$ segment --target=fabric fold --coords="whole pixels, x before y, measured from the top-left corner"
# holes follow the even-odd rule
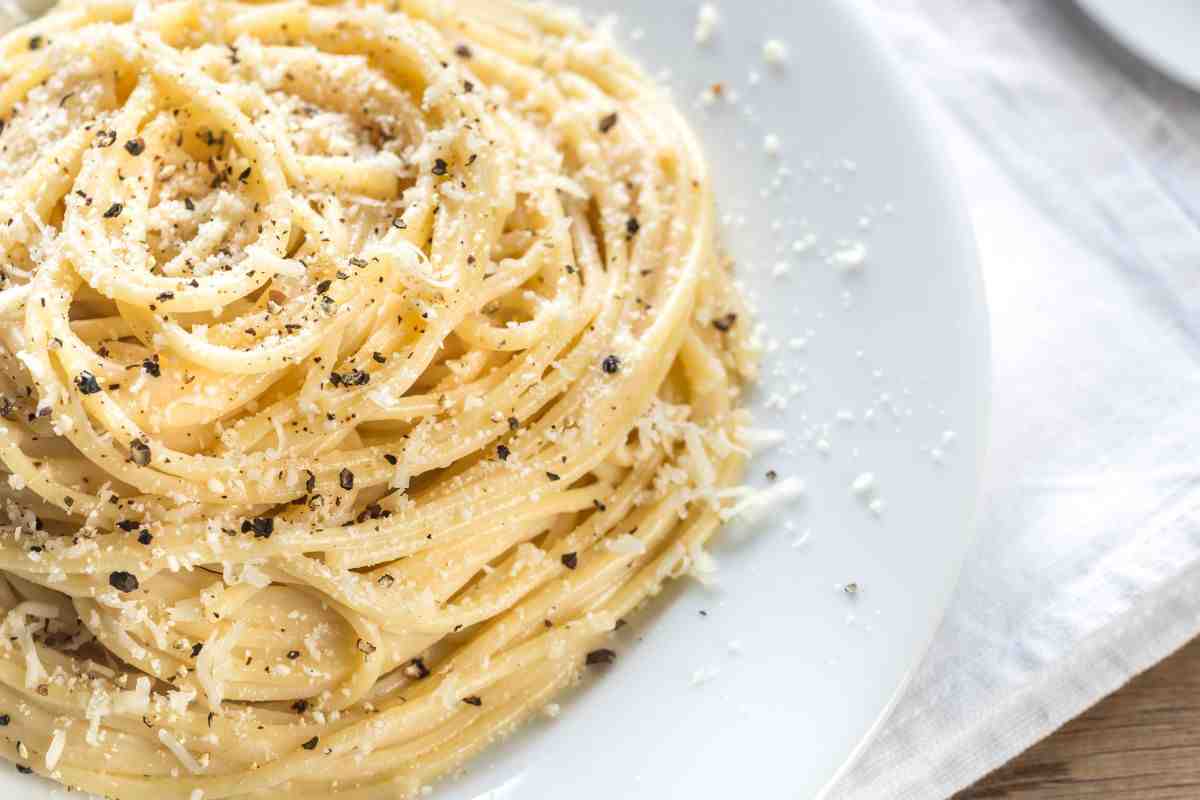
[[[965,190],[979,240],[993,328],[994,370],[993,431],[976,544],[936,641],[878,736],[827,796],[839,800],[944,798],[993,770],[1188,641],[1200,631],[1200,445],[1193,433],[1200,416],[1200,255],[1200,96],[1164,78],[1113,43],[1072,4],[1021,0],[876,2],[876,19],[914,79],[932,95]]]

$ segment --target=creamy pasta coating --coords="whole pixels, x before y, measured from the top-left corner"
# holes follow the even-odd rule
[[[0,756],[69,786],[120,799],[411,797],[519,724],[582,674],[616,658],[609,634],[667,579],[708,567],[705,543],[746,494],[737,484],[749,439],[738,400],[757,363],[750,321],[715,239],[713,188],[696,139],[663,91],[576,13],[506,0],[401,0],[392,3],[70,0],[0,41],[0,504]]]

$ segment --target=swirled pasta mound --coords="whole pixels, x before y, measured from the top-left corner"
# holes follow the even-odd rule
[[[714,240],[714,206],[705,163],[689,128],[645,74],[571,13],[499,0],[403,0],[393,3],[70,0],[0,42],[0,460],[4,466],[0,539],[0,756],[71,786],[118,798],[385,797],[410,796],[516,725],[589,667],[612,661],[611,630],[669,577],[706,566],[703,545],[743,493],[735,487],[747,443],[737,399],[755,364],[750,325]]]

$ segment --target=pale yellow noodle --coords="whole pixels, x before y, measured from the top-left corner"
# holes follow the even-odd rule
[[[0,43],[0,378],[0,622],[0,756],[73,787],[126,800],[267,797],[410,797],[524,720],[609,652],[611,631],[667,579],[687,573],[720,523],[721,490],[737,481],[742,467],[740,390],[756,368],[749,320],[715,240],[712,186],[695,137],[659,88],[574,13],[507,0],[264,2],[70,0]]]

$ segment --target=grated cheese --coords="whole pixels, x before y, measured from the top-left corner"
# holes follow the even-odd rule
[[[873,473],[865,472],[858,475],[851,484],[851,489],[852,493],[861,498],[869,497],[877,491],[877,482]]]
[[[100,725],[103,719],[112,709],[112,700],[110,695],[100,688],[95,688],[89,699],[85,712],[85,717],[88,722],[88,729],[85,736],[85,740],[89,746],[96,747],[100,745]]]
[[[800,479],[794,476],[785,479],[772,486],[756,490],[748,487],[732,490],[741,496],[733,507],[720,510],[720,515],[723,520],[741,518],[744,522],[753,523],[760,521],[763,517],[781,504],[796,499],[805,493],[805,483]]]
[[[168,705],[171,711],[176,714],[185,714],[191,702],[195,700],[197,693],[194,689],[181,690],[173,691],[167,694]]]
[[[766,63],[774,67],[781,67],[786,64],[789,58],[789,51],[787,45],[779,39],[768,39],[764,44],[762,50],[763,57]]]
[[[703,3],[698,10],[694,33],[694,39],[697,44],[704,45],[711,41],[720,20],[719,12],[712,3]]]
[[[687,554],[687,573],[694,578],[704,586],[710,588],[714,587],[718,584],[717,576],[719,569],[719,563],[704,547],[702,543],[696,542],[689,547]]]
[[[32,634],[40,625],[31,625],[25,621],[26,616],[41,619],[56,619],[60,613],[57,607],[49,604],[32,601],[24,601],[11,610],[5,619],[3,626],[11,635],[15,635],[25,660],[25,688],[32,689],[46,681],[49,677],[40,659]]]
[[[48,772],[53,772],[57,766],[65,748],[66,744],[66,731],[62,729],[56,729],[53,733],[52,738],[45,755],[45,766]]]
[[[758,454],[785,442],[787,438],[786,432],[781,429],[762,429],[743,427],[738,430],[736,436],[743,446],[748,449],[751,454]]]
[[[214,631],[206,641],[196,663],[196,677],[205,693],[210,710],[219,712],[224,698],[224,685],[219,679],[216,673],[217,665],[227,659],[242,632],[243,624],[239,621],[233,625],[225,635],[221,635],[220,631]]]
[[[843,272],[853,272],[861,270],[867,259],[867,246],[861,242],[840,242],[837,249],[830,256],[830,262]]]
[[[134,690],[121,692],[116,697],[113,703],[113,710],[119,713],[142,715],[149,711],[149,703],[151,683],[148,677],[142,676],[137,678]]]
[[[160,743],[170,751],[188,771],[194,774],[203,774],[206,768],[190,754],[178,740],[167,729],[159,728],[157,737]]]

